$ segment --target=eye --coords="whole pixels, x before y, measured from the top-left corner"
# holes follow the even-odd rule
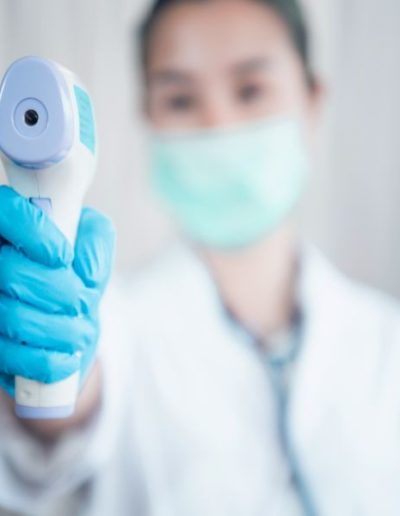
[[[187,111],[194,107],[195,103],[195,99],[190,95],[186,95],[180,94],[182,95],[176,95],[169,98],[166,103],[169,110],[176,111]]]
[[[257,100],[262,97],[263,93],[263,91],[262,87],[256,84],[247,84],[240,87],[240,88],[238,92],[238,96],[240,100],[246,103],[248,103]]]

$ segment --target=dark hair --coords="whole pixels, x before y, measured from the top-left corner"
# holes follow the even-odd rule
[[[303,64],[307,81],[311,88],[315,82],[311,62],[309,43],[309,32],[302,8],[297,0],[254,0],[260,3],[272,8],[279,14],[288,27],[289,33],[295,48],[299,54]],[[144,72],[147,66],[150,42],[156,22],[157,22],[167,9],[177,4],[193,2],[205,2],[208,0],[155,0],[142,23],[139,30],[139,36],[140,58]]]

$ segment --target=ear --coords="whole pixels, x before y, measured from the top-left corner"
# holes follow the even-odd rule
[[[310,117],[313,125],[317,124],[321,116],[323,107],[328,94],[328,89],[326,85],[320,77],[315,77],[312,83],[309,87],[309,107]]]
[[[139,109],[140,114],[143,118],[148,119],[150,116],[150,110],[148,94],[145,88],[144,87],[140,94]]]

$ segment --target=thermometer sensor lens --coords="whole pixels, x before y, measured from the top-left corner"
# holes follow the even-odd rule
[[[26,124],[31,127],[36,125],[38,123],[39,117],[39,116],[36,110],[32,109],[28,109],[25,113],[24,115],[24,119]]]

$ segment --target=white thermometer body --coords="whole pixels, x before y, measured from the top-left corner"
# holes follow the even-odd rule
[[[75,75],[52,61],[36,57],[26,57],[16,61],[8,68],[0,88],[0,143],[1,157],[10,186],[49,215],[73,246],[74,245],[84,197],[94,177],[97,157],[96,131],[92,104],[88,94]],[[16,404],[16,414],[23,418],[48,419],[68,417],[73,413],[78,392],[80,379],[79,372],[66,379],[52,384],[45,384],[20,377],[15,378]]]

